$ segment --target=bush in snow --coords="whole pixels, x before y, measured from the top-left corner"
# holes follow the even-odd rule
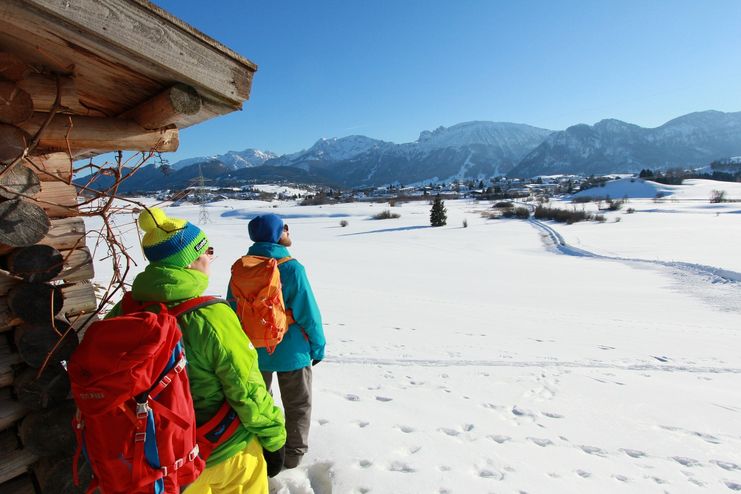
[[[346,220],[341,220],[340,222],[340,226],[343,227],[347,227],[349,224],[350,223]]]
[[[468,224],[467,219],[464,219],[462,224],[464,229],[468,227]]]
[[[372,218],[378,220],[399,218],[402,215],[395,213],[393,213],[389,210],[385,210],[373,216]]]
[[[710,196],[710,203],[721,203],[726,202],[726,192],[722,190],[712,190]]]
[[[631,207],[632,208],[628,208],[626,211],[627,214],[631,214],[635,213],[635,209]]]

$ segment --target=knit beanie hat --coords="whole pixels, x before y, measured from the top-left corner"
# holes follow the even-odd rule
[[[167,217],[164,211],[156,207],[152,207],[141,212],[138,220],[139,226],[145,233],[141,241],[145,257],[152,263],[182,267],[186,267],[206,252],[209,245],[208,239],[202,230],[186,220]]]
[[[267,242],[278,243],[283,232],[284,224],[283,220],[278,215],[270,213],[270,214],[259,215],[251,220],[248,225],[248,231],[251,240],[255,242]]]

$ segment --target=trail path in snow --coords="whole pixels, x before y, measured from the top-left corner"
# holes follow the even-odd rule
[[[669,273],[676,281],[678,290],[685,291],[694,295],[720,310],[741,313],[741,273],[719,267],[679,261],[668,261],[604,255],[576,247],[567,243],[563,236],[553,227],[531,217],[528,221],[537,229],[539,229],[552,244],[558,252],[570,256],[619,262],[637,267],[649,267],[663,270]],[[696,285],[698,280],[702,281],[701,286]]]

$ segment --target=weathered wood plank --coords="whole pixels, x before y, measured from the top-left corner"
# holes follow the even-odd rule
[[[58,37],[117,63],[128,63],[130,67],[154,79],[164,78],[183,82],[212,93],[236,105],[249,97],[252,74],[256,69],[255,65],[207,37],[190,28],[146,2],[134,2],[122,0],[72,0],[61,3],[54,0],[5,0],[5,8],[0,8],[0,16],[10,24],[33,28],[36,35],[46,39]]]
[[[34,104],[29,93],[19,87],[16,83],[8,81],[0,81],[0,122],[11,124],[16,124],[24,121],[31,117],[33,113]]]
[[[68,316],[96,311],[98,303],[92,283],[84,281],[70,286],[63,289],[62,293],[64,300],[64,304],[62,309],[62,313]]]
[[[25,474],[17,477],[4,483],[0,487],[0,491],[4,494],[37,494],[37,492],[32,479],[31,474]]]
[[[79,213],[77,205],[78,201],[77,190],[75,186],[64,182],[56,181],[46,181],[41,183],[39,192],[30,200],[43,209],[47,214],[49,218],[61,218],[75,216]]]
[[[110,118],[103,118],[63,115],[57,115],[41,135],[38,149],[50,151],[62,151],[69,150],[74,154],[89,152],[105,152],[121,150],[144,151],[156,150],[166,152],[178,150],[178,128],[150,130],[145,129],[133,121]],[[17,126],[29,134],[35,135],[47,118],[47,114],[38,112],[31,118]]]
[[[58,79],[49,75],[33,73],[28,76],[17,83],[19,87],[28,93],[32,100],[32,104],[35,111],[44,112],[49,112],[55,103],[57,94],[57,84],[59,84],[59,90],[61,99],[60,106],[57,111],[61,113],[71,113],[79,115],[87,115],[92,112],[80,103],[74,79],[70,77],[62,76]]]
[[[13,367],[21,362],[20,354],[11,351],[11,350],[6,344],[2,347],[0,347],[0,388],[12,385],[14,380],[14,376]],[[3,336],[1,340],[6,341]]]
[[[0,455],[0,483],[2,483],[24,474],[29,470],[30,466],[38,460],[38,456],[25,449],[18,449]]]
[[[52,246],[59,250],[67,250],[81,247],[85,245],[85,237],[86,231],[83,219],[75,217],[68,218],[52,219],[48,232],[38,243]]]
[[[23,322],[19,317],[12,313],[8,306],[7,299],[6,297],[0,297],[0,333],[12,330],[16,326]]]
[[[72,160],[66,152],[53,153],[30,156],[23,164],[35,171],[41,181],[56,181],[69,182],[72,174]]]
[[[16,55],[8,52],[0,52],[0,78],[12,81],[18,81],[26,77],[31,71],[31,67]]]
[[[91,253],[87,247],[82,247],[78,249],[65,251],[60,251],[64,260],[62,271],[57,278],[63,280],[68,283],[89,280],[94,277],[94,265]]]
[[[20,281],[18,279],[2,272],[0,272],[0,298],[7,294],[10,289],[16,285]]]
[[[0,398],[0,431],[7,429],[26,415],[27,409],[21,404],[8,396]]]

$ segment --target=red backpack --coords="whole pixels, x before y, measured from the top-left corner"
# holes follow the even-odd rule
[[[139,304],[127,293],[122,300],[122,315],[93,323],[68,363],[69,377],[78,411],[73,423],[78,439],[78,450],[73,464],[76,483],[78,458],[82,451],[90,464],[94,475],[88,493],[98,487],[103,494],[179,493],[181,487],[193,482],[204,468],[204,459],[199,456],[195,415],[187,374],[182,335],[176,319],[187,312],[222,301],[213,297],[195,298],[170,309],[159,303]],[[144,309],[158,306],[159,314]]]

